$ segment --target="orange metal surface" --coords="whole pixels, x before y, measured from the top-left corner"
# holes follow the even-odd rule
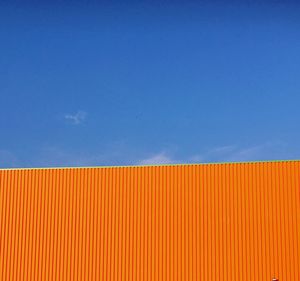
[[[276,162],[136,167],[12,170],[0,170],[0,280],[192,280],[254,280],[271,281],[273,277],[283,281],[300,281],[300,161]]]

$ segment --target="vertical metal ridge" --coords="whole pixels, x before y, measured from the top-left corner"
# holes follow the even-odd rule
[[[143,280],[270,280],[275,279],[300,281],[300,161],[286,162],[234,163],[224,164],[132,167],[68,169],[0,170],[0,280]]]

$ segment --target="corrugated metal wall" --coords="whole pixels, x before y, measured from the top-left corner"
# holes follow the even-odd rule
[[[134,167],[62,169],[0,170],[0,280],[7,280],[210,280],[256,280],[271,281],[273,277],[283,281],[300,281],[300,162],[282,162]]]

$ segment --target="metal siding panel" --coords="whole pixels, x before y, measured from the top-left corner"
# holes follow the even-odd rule
[[[127,167],[0,170],[0,280],[183,280],[271,280],[275,278],[282,280],[300,280],[300,161],[287,161],[283,162],[237,163],[194,165]]]

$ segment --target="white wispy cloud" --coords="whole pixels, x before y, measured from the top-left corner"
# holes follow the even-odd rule
[[[244,146],[230,145],[215,147],[208,150],[200,154],[196,154],[188,158],[188,162],[231,162],[252,161],[269,160],[280,159],[284,159],[288,157],[288,153],[286,151],[286,144],[282,142],[276,141],[267,142],[250,146]]]
[[[287,159],[289,158],[288,154],[286,150],[286,144],[282,142],[274,141],[270,142],[248,146],[228,145],[213,147],[201,153],[196,153],[192,155],[181,158],[176,158],[171,154],[164,151],[154,154],[147,158],[141,160],[136,163],[142,165],[171,164],[178,163],[200,163],[223,162],[232,162],[255,161],[269,160],[282,159]]]
[[[169,164],[192,163],[230,162],[259,161],[263,160],[290,159],[299,158],[299,150],[295,148],[290,148],[286,143],[274,141],[248,146],[229,145],[212,147],[201,152],[180,157],[172,150],[162,150],[152,154],[148,154],[148,157],[139,157],[138,153],[134,155],[130,149],[129,151],[123,143],[113,143],[106,147],[96,151],[92,151],[84,149],[75,150],[64,147],[51,146],[47,145],[38,148],[30,154],[30,158],[23,158],[10,150],[0,149],[0,168],[21,167],[36,167],[71,166],[90,166],[113,165],[150,165]]]
[[[229,153],[236,149],[236,146],[234,145],[226,145],[224,146],[220,146],[213,148],[207,152],[211,153],[209,154],[220,154]]]
[[[84,122],[86,118],[87,114],[85,111],[80,110],[78,111],[74,114],[65,114],[64,119],[65,117],[65,121],[66,120],[72,124],[77,125],[78,125]]]
[[[284,159],[289,157],[288,154],[286,150],[286,144],[282,142],[275,141],[273,142],[267,142],[260,144],[241,148],[237,147],[230,153],[226,155],[224,160],[227,161],[256,161],[265,160]]]
[[[160,152],[158,153],[150,156],[150,157],[143,159],[138,162],[139,165],[149,165],[166,164],[171,164],[176,162],[172,157],[165,152]]]

